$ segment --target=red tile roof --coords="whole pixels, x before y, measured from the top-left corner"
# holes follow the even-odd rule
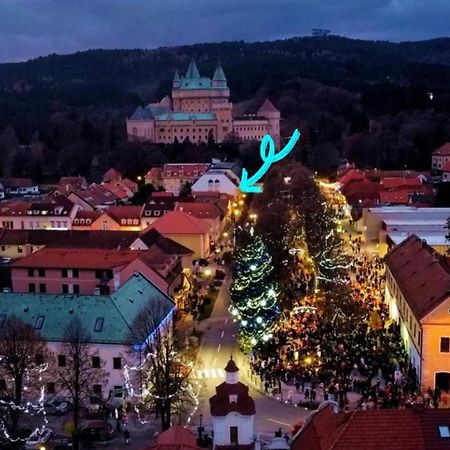
[[[112,218],[119,223],[121,219],[139,219],[139,225],[140,223],[140,219],[143,209],[143,205],[123,205],[119,206],[111,206],[103,212],[108,215]]]
[[[199,219],[215,219],[221,216],[221,212],[215,204],[208,202],[178,202],[175,206],[175,211],[182,211],[192,215]]]
[[[207,234],[209,230],[208,226],[199,219],[187,213],[178,211],[171,211],[158,219],[149,226],[155,229],[160,233],[163,234]]]
[[[428,245],[415,235],[411,235],[400,244],[393,249],[385,258],[385,262],[387,267],[396,281],[415,317],[420,320],[432,311],[447,298],[450,296],[450,269],[444,258],[438,254]]]
[[[120,180],[122,178],[122,174],[120,172],[113,168],[111,168],[103,174],[103,181],[107,182],[112,181]]]
[[[421,186],[423,181],[419,178],[389,177],[385,177],[380,180],[380,184],[382,184],[385,188],[390,189],[399,189],[403,187],[410,186]]]
[[[161,178],[163,169],[162,167],[152,167],[147,173],[145,176],[147,178]]]
[[[450,142],[448,142],[443,145],[435,150],[432,154],[435,156],[450,156]]]
[[[255,405],[253,400],[248,393],[249,389],[247,386],[240,382],[233,384],[229,384],[224,382],[217,386],[216,387],[216,394],[209,399],[210,405],[210,412],[212,416],[224,417],[231,412],[237,412],[244,416],[255,415]],[[231,401],[230,396],[237,396],[235,401]]]
[[[156,439],[155,445],[151,447],[147,450],[201,450],[197,445],[197,436],[191,431],[184,427],[180,425],[173,425],[168,429],[160,434]]]
[[[202,175],[207,171],[211,164],[209,163],[189,163],[181,164],[169,163],[164,165],[162,176],[164,178],[198,178]]]
[[[176,242],[169,238],[164,237],[155,229],[148,228],[140,233],[138,237],[139,237],[142,242],[149,248],[155,245],[161,248],[164,252],[168,254],[187,255],[192,255],[194,252],[188,248]]]
[[[124,187],[119,184],[120,183],[112,182],[105,182],[101,184],[104,188],[111,192],[115,195],[120,199],[128,199],[129,196]]]
[[[365,179],[365,175],[362,171],[355,168],[348,168],[350,169],[346,170],[338,180],[339,183],[343,186],[347,185],[350,181],[355,180],[361,180]]]
[[[410,409],[388,409],[361,411],[350,413],[334,413],[332,407],[328,405],[315,414],[311,418],[294,438],[291,450],[442,450],[450,448],[450,439],[439,437],[438,425],[450,426],[450,411],[445,409],[428,409],[424,410]]]
[[[383,204],[407,204],[409,201],[409,195],[407,191],[385,191],[379,193],[380,203]]]

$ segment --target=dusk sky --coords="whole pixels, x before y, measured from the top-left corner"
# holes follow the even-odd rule
[[[427,39],[449,35],[450,0],[219,0],[4,0],[0,0],[0,62],[19,61],[51,53],[70,53],[91,48],[153,48],[164,46],[243,39],[247,41],[270,40],[298,35],[310,35],[312,28],[329,28],[332,33],[355,38],[399,41]]]

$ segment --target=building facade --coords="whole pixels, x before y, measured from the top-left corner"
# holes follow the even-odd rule
[[[385,300],[389,308],[390,317],[400,326],[401,335],[411,363],[415,369],[418,382],[422,389],[438,387],[443,391],[450,392],[450,322],[449,314],[450,308],[450,268],[444,257],[438,254],[428,245],[416,236],[412,235],[397,246],[386,256],[386,277]]]
[[[230,93],[225,75],[219,63],[212,78],[201,76],[194,61],[191,61],[185,77],[180,77],[176,71],[172,86],[172,99],[167,96],[158,103],[151,103],[144,108],[139,106],[127,121],[127,133],[130,139],[169,144],[177,140],[181,142],[187,139],[192,142],[207,142],[211,139],[218,143],[222,142],[231,135],[244,140],[261,140],[265,134],[270,134],[278,145],[280,141],[280,113],[268,99],[264,103],[254,116],[233,117],[233,104],[229,101]]]

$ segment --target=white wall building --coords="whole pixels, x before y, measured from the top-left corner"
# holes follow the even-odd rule
[[[219,450],[224,447],[232,445],[234,449],[238,450],[244,446],[252,445],[254,441],[254,429],[255,405],[253,400],[248,393],[249,388],[238,380],[238,368],[232,358],[230,360],[225,368],[226,376],[225,382],[216,387],[216,394],[210,398],[210,410],[213,421],[214,438],[213,447],[215,450]]]

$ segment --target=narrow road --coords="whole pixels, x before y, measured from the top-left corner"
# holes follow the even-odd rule
[[[238,327],[228,310],[230,301],[229,294],[230,278],[227,277],[217,299],[211,316],[202,327],[204,333],[199,353],[199,367],[196,371],[196,377],[202,384],[199,407],[191,422],[195,428],[199,425],[200,414],[203,414],[203,425],[209,435],[212,428],[212,422],[209,410],[209,398],[215,393],[215,387],[224,381],[225,377],[224,369],[231,355],[237,361],[243,360],[244,356],[239,350],[237,341]],[[276,400],[267,397],[254,389],[245,375],[245,369],[240,366],[240,381],[250,386],[250,394],[255,402],[256,409],[255,432],[263,437],[268,436],[273,437],[273,433],[281,427],[285,431],[289,432],[294,424],[305,419],[311,412],[285,405]]]

